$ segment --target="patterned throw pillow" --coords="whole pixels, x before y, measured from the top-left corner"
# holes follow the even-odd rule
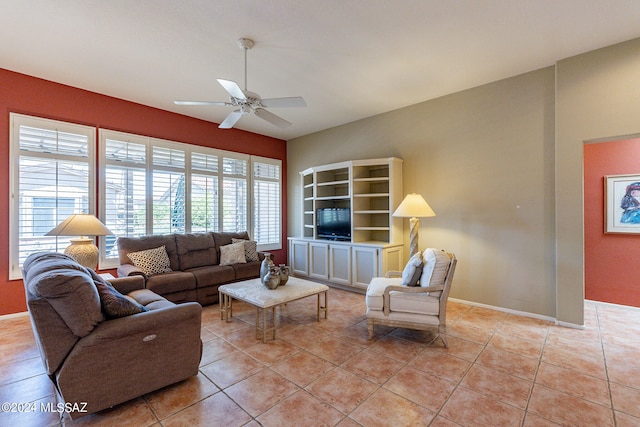
[[[247,262],[255,261],[259,261],[259,258],[257,248],[257,242],[255,241],[240,239],[232,238],[232,243],[240,243],[240,242],[244,243],[245,257]]]
[[[129,296],[124,295],[117,291],[113,286],[98,275],[94,271],[90,270],[93,279],[99,295],[103,314],[109,319],[119,318],[139,313],[148,311],[148,309]]]
[[[423,268],[423,256],[421,252],[418,252],[412,256],[405,267],[402,274],[402,286],[416,286],[422,274]]]
[[[220,265],[228,265],[242,263],[246,263],[244,244],[244,242],[239,242],[226,245],[220,247],[221,254]]]
[[[166,251],[166,247],[164,245],[157,248],[136,252],[129,253],[127,255],[131,261],[147,275],[171,272],[169,257]]]

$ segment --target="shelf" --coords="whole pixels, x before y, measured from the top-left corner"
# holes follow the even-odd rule
[[[354,227],[354,230],[373,231],[387,231],[391,228],[389,227]]]
[[[388,210],[358,210],[353,212],[355,214],[389,214],[390,211]]]
[[[361,193],[359,194],[354,194],[354,197],[370,197],[368,198],[375,197],[389,197],[389,193],[371,193],[363,194],[365,193]]]
[[[356,182],[384,182],[389,181],[389,177],[369,177],[367,178],[354,178],[353,181]]]
[[[403,218],[392,217],[391,213],[402,197],[402,160],[397,158],[385,158],[353,160],[312,167],[300,173],[302,186],[301,197],[303,204],[300,210],[302,222],[301,233],[305,238],[316,239],[317,231],[315,221],[317,208],[343,208],[350,209],[351,237],[353,243],[375,241],[390,244],[401,244],[403,239]]]
[[[335,196],[317,197],[315,199],[316,201],[327,200],[343,200],[348,199],[351,197],[348,195],[345,195],[341,196]]]
[[[321,186],[329,186],[336,185],[334,186],[341,185],[348,185],[350,181],[346,180],[342,180],[340,181],[336,181],[317,183],[316,185],[320,187]]]

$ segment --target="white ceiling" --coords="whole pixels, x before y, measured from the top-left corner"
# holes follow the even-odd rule
[[[294,124],[282,130],[252,115],[243,117],[235,127],[286,140],[554,64],[557,60],[640,36],[640,0],[625,0],[227,0],[0,0],[0,67],[14,71],[218,123],[233,109],[219,106],[174,106],[174,99],[227,101],[227,95],[215,78],[234,80],[244,87],[243,51],[235,44],[238,37],[254,38],[256,46],[248,52],[248,89],[265,97],[304,96],[308,107],[270,110]]]

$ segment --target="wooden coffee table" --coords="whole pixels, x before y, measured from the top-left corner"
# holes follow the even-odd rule
[[[319,323],[322,313],[327,319],[328,309],[328,298],[327,293],[329,286],[294,277],[290,277],[286,284],[271,291],[262,284],[259,278],[219,286],[219,296],[221,320],[228,322],[233,315],[233,299],[243,301],[256,307],[256,339],[262,338],[264,344],[268,333],[273,332],[273,339],[276,339],[277,324],[275,316],[275,310],[277,306],[281,305],[313,295],[317,295],[317,319]],[[266,312],[271,309],[273,325],[268,328]],[[324,295],[323,304],[320,295]]]

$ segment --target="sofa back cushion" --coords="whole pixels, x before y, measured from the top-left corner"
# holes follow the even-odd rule
[[[164,245],[170,262],[170,268],[175,271],[180,269],[176,245],[176,234],[170,234],[168,235],[152,235],[137,237],[119,237],[117,241],[119,253],[119,258],[120,264],[134,264],[127,255],[131,252],[138,252],[150,249],[155,249]]]
[[[219,262],[216,246],[212,233],[195,233],[193,234],[176,234],[176,244],[180,270],[184,271],[191,268],[213,265],[217,265]]]
[[[243,232],[214,232],[212,233],[215,243],[219,260],[220,257],[220,247],[233,243],[233,239],[237,239],[250,240],[249,233],[245,231]]]
[[[23,269],[25,273],[25,287],[28,294],[27,298],[44,298],[55,310],[70,330],[78,337],[83,337],[89,334],[97,324],[103,321],[104,317],[101,310],[101,303],[97,289],[91,276],[87,270],[65,255],[56,253],[37,253],[30,255],[25,263]]]

